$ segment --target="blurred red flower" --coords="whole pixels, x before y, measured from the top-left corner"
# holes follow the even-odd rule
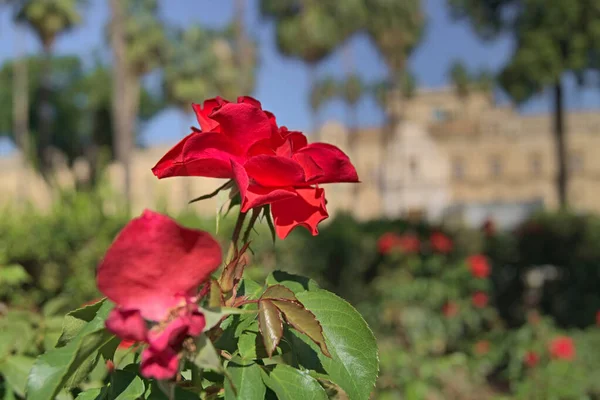
[[[453,248],[453,244],[451,239],[443,233],[439,232],[433,232],[430,237],[430,242],[432,249],[436,252],[445,254],[451,252]]]
[[[400,236],[398,242],[398,246],[403,252],[408,253],[415,253],[419,252],[420,248],[420,240],[416,235],[412,234],[404,234]]]
[[[210,234],[182,227],[169,217],[146,210],[141,216],[130,221],[115,239],[98,268],[97,283],[101,292],[116,305],[106,320],[107,329],[126,341],[144,342],[149,345],[142,351],[140,371],[144,377],[159,379],[169,379],[175,376],[178,370],[183,343],[186,338],[199,335],[205,327],[205,318],[198,308],[197,288],[219,267],[222,257],[220,246]]]
[[[468,256],[467,260],[470,270],[473,276],[477,278],[487,278],[490,273],[490,267],[487,258],[483,255],[473,255],[469,257]]]
[[[596,317],[596,325],[599,326],[600,326],[600,309],[598,312],[597,310]]]
[[[280,238],[284,238],[297,226],[304,226],[314,235],[318,234],[317,224],[328,217],[324,190],[317,185],[328,183],[345,182],[358,182],[358,175],[348,156],[335,146],[324,143],[308,143],[307,138],[300,132],[290,131],[285,127],[278,127],[275,116],[270,112],[263,110],[260,102],[250,97],[239,97],[235,104],[218,97],[204,101],[203,105],[193,105],[201,130],[196,129],[167,152],[151,171],[159,178],[182,176],[197,176],[228,179],[234,180],[241,197],[241,211],[246,212],[254,208],[270,205],[276,232]]]
[[[576,355],[576,351],[573,339],[567,336],[558,336],[552,340],[549,344],[549,351],[552,357],[552,358],[566,360],[570,361],[574,359]]]
[[[486,340],[481,340],[476,343],[474,349],[476,354],[479,355],[484,355],[488,353],[490,349],[490,342]]]
[[[456,303],[449,301],[442,307],[442,312],[446,318],[451,318],[457,315],[459,311],[459,307]]]
[[[524,361],[525,365],[531,368],[535,367],[538,363],[540,358],[538,354],[536,352],[529,350],[531,351],[527,351],[524,357]]]
[[[420,248],[420,240],[415,234],[407,234],[399,235],[393,232],[387,232],[380,237],[377,243],[378,252],[385,255],[397,250],[407,253],[417,253]]]
[[[472,295],[472,303],[475,307],[479,308],[483,308],[487,306],[489,299],[487,294],[483,292],[479,291]]]

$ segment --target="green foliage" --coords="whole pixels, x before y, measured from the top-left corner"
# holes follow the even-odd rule
[[[0,259],[23,266],[29,275],[28,291],[15,292],[2,298],[14,306],[31,307],[40,306],[59,295],[70,297],[70,304],[81,304],[99,296],[94,281],[96,265],[118,232],[127,221],[127,215],[117,212],[111,213],[106,210],[105,196],[99,193],[72,193],[64,192],[48,213],[42,213],[28,207],[18,212],[8,209],[3,210],[0,225]]]
[[[338,95],[338,85],[334,78],[330,77],[325,77],[314,82],[310,89],[310,102],[311,108],[313,112],[317,112],[323,105],[332,100]]]
[[[192,26],[186,30],[173,32],[164,70],[164,86],[168,101],[185,111],[191,111],[191,103],[220,95],[233,101],[237,96],[250,94],[254,87],[254,75],[256,67],[256,45],[248,42],[244,51],[250,54],[249,65],[240,65],[237,59],[237,51],[233,35],[228,31],[206,30],[199,26]]]
[[[83,70],[80,58],[72,56],[52,57],[50,69],[52,85],[49,95],[49,101],[54,111],[52,145],[65,155],[69,163],[82,156],[88,157],[91,145],[108,151],[110,156],[114,157],[113,128],[111,113],[111,84],[112,76],[110,70],[105,66],[98,64],[88,71]],[[29,122],[32,144],[39,145],[39,121],[36,112],[40,106],[40,91],[44,60],[36,56],[28,58],[27,63],[28,72]],[[8,61],[0,67],[0,88],[0,135],[6,135],[16,142],[12,127],[13,103],[13,85],[15,61]],[[146,90],[141,91],[140,118],[146,121],[162,109],[161,99]]]
[[[81,17],[78,11],[78,6],[85,2],[81,0],[26,0],[19,5],[20,8],[17,14],[17,19],[24,21],[31,26],[44,46],[51,46],[58,34],[70,29],[75,25],[81,22]]]
[[[125,23],[126,51],[126,58],[128,67],[135,77],[140,77],[161,66],[165,60],[167,48],[167,40],[163,26],[161,22],[157,16],[158,12],[158,4],[156,0],[125,0],[125,12],[126,16]]]
[[[408,57],[420,41],[424,31],[425,19],[420,0],[395,1],[383,0],[365,1],[368,8],[368,12],[366,20],[366,28],[369,35],[382,55],[393,76],[397,77],[405,68]]]

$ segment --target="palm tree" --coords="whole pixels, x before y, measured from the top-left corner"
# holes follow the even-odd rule
[[[124,186],[125,196],[128,206],[131,204],[131,183],[130,156],[134,148],[135,142],[136,121],[140,106],[141,78],[161,65],[165,56],[166,39],[163,27],[157,17],[158,6],[156,0],[111,0],[111,21],[109,26],[110,40],[114,58],[113,100],[114,130],[117,158],[122,164],[124,168]]]
[[[45,58],[45,62],[40,90],[40,106],[38,110],[39,123],[38,128],[38,156],[43,176],[48,177],[48,170],[51,166],[48,151],[52,138],[52,107],[49,101],[49,97],[52,85],[50,68],[53,46],[58,35],[67,31],[77,24],[81,22],[81,17],[78,11],[78,6],[82,4],[82,0],[26,0],[21,3],[17,15],[17,20],[22,21],[29,25],[36,34],[42,45]]]
[[[405,77],[407,60],[420,41],[424,31],[425,20],[420,0],[404,0],[400,1],[378,0],[369,0],[366,24],[367,32],[385,61],[389,71],[388,83],[391,84],[390,91],[378,96],[381,100],[385,96],[385,108],[387,116],[387,128],[382,132],[381,139],[382,158],[381,162],[382,170],[380,175],[381,190],[385,191],[384,184],[385,167],[387,160],[387,151],[393,132],[399,121],[399,106],[403,97],[406,93],[402,92],[407,88],[397,87],[404,82]],[[382,91],[381,87],[378,91]]]
[[[338,86],[336,81],[331,77],[325,77],[314,82],[310,89],[309,99],[312,113],[315,117],[313,122],[315,123],[312,128],[313,132],[317,133],[319,130],[316,117],[323,106],[328,102],[334,99],[338,93]]]
[[[464,101],[468,97],[470,88],[472,85],[472,80],[468,70],[464,64],[459,61],[455,61],[451,66],[449,70],[450,79],[454,86],[456,91],[457,96]]]
[[[296,0],[285,1],[277,0],[260,0],[261,14],[276,21],[276,41],[278,49],[283,55],[302,60],[309,68],[309,88],[313,87],[316,80],[316,66],[354,33],[362,28],[365,15],[365,6],[362,0],[329,1],[311,2]],[[316,116],[313,112],[313,129],[317,126]]]

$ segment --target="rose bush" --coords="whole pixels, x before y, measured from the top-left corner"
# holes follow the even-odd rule
[[[218,190],[230,190],[228,210],[240,205],[227,254],[224,258],[219,244],[209,233],[184,227],[165,215],[149,211],[130,221],[114,240],[97,269],[96,284],[106,298],[68,313],[57,346],[38,357],[27,379],[27,399],[48,400],[77,393],[82,399],[163,398],[223,398],[227,399],[302,398],[323,399],[337,395],[359,400],[370,398],[378,372],[377,347],[372,333],[360,314],[347,302],[323,289],[310,279],[276,270],[260,285],[247,275],[251,234],[260,215],[266,216],[273,233],[284,239],[295,226],[303,226],[316,236],[318,223],[327,217],[324,192],[320,184],[338,182],[358,182],[356,172],[347,156],[334,146],[321,143],[309,144],[303,134],[278,126],[272,114],[262,110],[260,102],[248,97],[242,97],[234,104],[218,98],[194,106],[201,129],[194,131],[165,155],[152,170],[160,178],[174,176],[199,176],[230,179]],[[100,365],[108,376],[100,386],[92,385],[89,376]],[[114,356],[123,351],[135,354],[134,359]],[[246,213],[252,210],[252,217],[246,221]]]

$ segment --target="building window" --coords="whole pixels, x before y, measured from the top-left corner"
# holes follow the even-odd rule
[[[531,171],[533,176],[538,177],[542,175],[543,169],[542,162],[542,158],[539,154],[533,153],[530,160],[531,164]]]
[[[570,154],[569,159],[569,166],[570,172],[575,173],[579,173],[583,171],[584,164],[583,155],[579,152],[574,152]]]
[[[501,160],[499,156],[493,156],[490,160],[490,170],[492,177],[497,178],[501,176],[502,174],[502,164]]]
[[[459,180],[463,180],[465,171],[464,170],[464,163],[462,158],[457,158],[453,160],[452,167],[452,172],[454,179]]]
[[[449,118],[449,112],[445,110],[437,107],[433,109],[432,114],[434,121],[439,122],[443,122],[448,120]]]

